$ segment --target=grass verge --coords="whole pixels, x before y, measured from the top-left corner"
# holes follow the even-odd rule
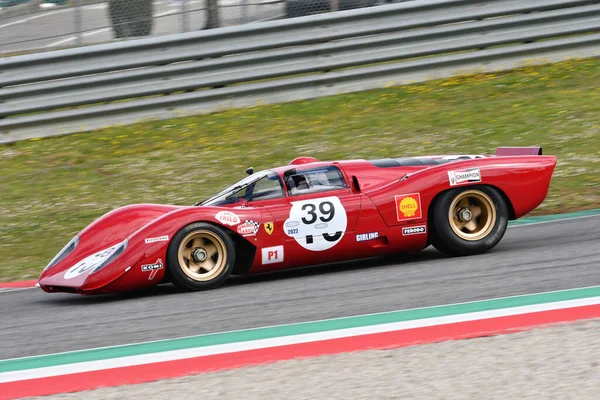
[[[465,153],[492,153],[497,146],[543,145],[545,153],[558,156],[559,161],[547,200],[535,213],[540,214],[598,208],[600,199],[600,59],[587,59],[493,74],[464,76],[418,84],[336,96],[292,103],[233,110],[207,115],[144,123],[61,137],[26,141],[0,146],[0,280],[29,279],[37,277],[42,268],[71,237],[98,216],[116,207],[139,202],[190,204],[243,177],[245,168],[252,165],[256,170],[284,164],[298,155],[310,155],[322,159],[366,158],[415,155]]]

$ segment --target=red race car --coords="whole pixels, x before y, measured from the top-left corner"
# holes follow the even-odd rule
[[[254,173],[248,168],[249,176],[214,196],[194,206],[142,204],[123,207],[104,215],[83,230],[67,244],[42,272],[38,283],[44,291],[96,294],[138,289],[168,281],[185,290],[205,290],[218,286],[232,274],[239,275],[421,250],[431,244],[444,253],[456,256],[480,254],[493,248],[504,235],[508,221],[526,215],[545,199],[556,162],[556,157],[541,155],[541,147],[529,148],[498,148],[495,155],[438,156],[321,162],[309,157],[296,158],[287,166]]]

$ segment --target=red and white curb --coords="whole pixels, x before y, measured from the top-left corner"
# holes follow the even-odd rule
[[[5,292],[35,288],[38,284],[38,279],[34,280],[29,280],[13,282],[0,282],[0,293]]]
[[[373,349],[397,348],[413,345],[515,332],[534,327],[600,317],[600,296],[569,300],[434,317],[340,329],[335,329],[263,339],[258,338],[230,343],[163,351],[82,362],[67,362],[60,365],[43,366],[0,373],[0,398],[12,398],[93,389],[99,387],[139,383],[211,371],[236,368],[302,357],[309,357]],[[331,322],[322,321],[323,326]],[[362,318],[370,316],[350,317]]]

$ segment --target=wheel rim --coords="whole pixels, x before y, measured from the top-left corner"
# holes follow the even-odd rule
[[[489,196],[482,192],[477,190],[467,190],[457,195],[454,199],[449,208],[448,218],[450,226],[457,236],[465,240],[476,241],[485,238],[492,230],[495,224],[497,216],[495,205]]]
[[[213,279],[221,273],[225,266],[227,259],[225,243],[217,234],[207,230],[200,230],[189,233],[181,242],[178,251],[178,257],[179,265],[182,270],[187,276],[196,281],[208,281]]]

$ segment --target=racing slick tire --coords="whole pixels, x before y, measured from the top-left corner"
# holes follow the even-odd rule
[[[444,253],[454,256],[462,256],[480,254],[492,249],[502,238],[507,228],[509,212],[506,202],[501,194],[494,188],[487,186],[470,186],[463,188],[457,188],[442,193],[435,202],[432,215],[433,227],[430,237],[431,242],[435,248]]]
[[[176,233],[170,243],[167,252],[167,273],[171,282],[179,288],[190,291],[197,291],[215,288],[224,282],[231,273],[235,263],[235,247],[232,239],[222,228],[208,223],[197,222],[186,226]]]

